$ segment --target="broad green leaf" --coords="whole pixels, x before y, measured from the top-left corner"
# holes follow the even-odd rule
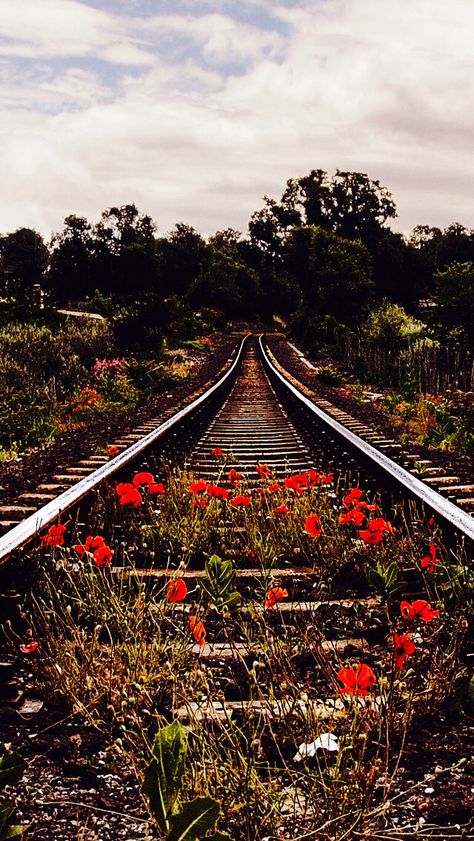
[[[153,758],[145,770],[142,791],[148,799],[150,812],[156,820],[163,832],[167,832],[169,828],[169,817],[173,810],[182,786],[187,745],[185,731],[180,722],[176,721],[158,731],[153,748]]]
[[[219,803],[212,798],[206,797],[198,797],[191,801],[184,803],[180,812],[171,818],[171,832],[167,841],[197,841],[204,836],[207,831],[213,828],[221,812]]]
[[[13,752],[5,752],[0,758],[0,790],[4,789],[6,785],[14,785],[18,783],[22,777],[27,765],[21,756]]]

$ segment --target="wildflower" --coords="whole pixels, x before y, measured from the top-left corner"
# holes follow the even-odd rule
[[[24,644],[20,644],[19,647],[20,651],[25,654],[29,654],[33,653],[38,650],[39,644],[36,640],[32,640],[28,643]]]
[[[120,451],[119,447],[115,445],[110,445],[107,449],[108,455],[112,458],[118,455]]]
[[[323,733],[314,741],[310,743],[301,743],[295,756],[293,757],[294,761],[301,761],[302,759],[315,756],[318,749],[324,749],[332,752],[334,751],[339,752],[340,747],[338,738],[332,733]]]
[[[204,497],[200,497],[200,498],[192,500],[192,505],[193,507],[206,508],[208,505],[207,499]]]
[[[207,485],[207,492],[210,497],[226,499],[228,498],[229,492],[228,490],[222,487],[215,485]]]
[[[132,505],[136,507],[143,502],[143,497],[137,488],[132,483],[119,483],[116,487],[116,491],[120,498],[118,503],[121,505]]]
[[[426,622],[430,622],[435,618],[439,618],[439,610],[433,610],[429,602],[425,600],[416,600],[411,603],[403,600],[400,605],[400,611],[402,616],[407,619],[411,620],[418,617]]]
[[[352,508],[347,512],[339,514],[338,523],[341,525],[349,523],[354,523],[359,529],[362,524],[366,516],[364,513],[356,508]]]
[[[279,515],[282,514],[287,514],[289,513],[289,509],[286,505],[282,504],[274,509],[274,513]]]
[[[251,504],[251,496],[239,495],[230,500],[230,504],[234,507],[245,507]]]
[[[228,475],[228,480],[230,484],[234,487],[238,481],[242,479],[242,474],[238,473],[235,469],[236,468],[232,468],[229,472]]]
[[[141,472],[136,474],[133,478],[132,482],[135,487],[139,488],[143,486],[152,485],[154,482],[154,477],[151,473],[147,472]]]
[[[256,465],[256,470],[260,478],[264,479],[268,478],[271,474],[271,470],[267,464]]]
[[[190,484],[190,491],[192,494],[196,494],[201,493],[207,490],[207,483],[203,480],[199,480]]]
[[[211,452],[211,456],[216,459],[219,459],[224,457],[224,453],[222,449],[219,447],[215,447]]]
[[[196,642],[202,647],[205,643],[206,639],[206,630],[204,625],[202,621],[198,620],[196,616],[191,615],[188,621],[189,627],[191,631]]]
[[[376,677],[373,671],[368,665],[360,663],[351,668],[342,668],[338,673],[338,678],[343,685],[341,692],[359,695],[367,695],[369,691],[376,682]]]
[[[280,491],[281,487],[279,483],[275,483],[268,485],[267,490],[272,493],[276,493]]]
[[[114,552],[104,543],[104,544],[98,547],[93,553],[93,559],[97,566],[104,567],[110,565]]]
[[[435,523],[435,519],[433,515],[429,520],[428,522],[431,527],[434,527]]]
[[[186,596],[188,589],[185,580],[182,578],[178,578],[169,582],[166,588],[166,598],[169,603],[182,602]]]
[[[58,524],[50,527],[46,535],[41,538],[42,545],[47,546],[54,547],[64,545],[64,536],[63,536],[67,529],[65,525]]]
[[[330,484],[332,484],[334,479],[334,473],[332,472],[330,473],[321,475],[320,479],[320,483],[325,485]]]
[[[402,670],[404,666],[406,658],[414,652],[416,648],[409,636],[404,634],[399,634],[395,632],[393,635],[393,639],[395,651],[395,665],[398,670]]]
[[[358,532],[360,538],[367,544],[377,544],[381,542],[385,533],[390,533],[391,535],[394,531],[393,526],[388,522],[382,518],[376,518],[369,521],[367,530],[362,530]]]
[[[266,595],[265,606],[266,608],[270,608],[274,607],[277,602],[286,597],[288,597],[288,591],[278,586],[276,586],[267,591]]]
[[[84,544],[77,544],[72,547],[77,553],[81,558],[85,554],[90,552],[105,545],[105,541],[103,537],[97,536],[88,535],[86,539]]]
[[[305,520],[305,530],[307,534],[313,537],[318,538],[322,535],[322,527],[320,519],[317,514],[312,514]]]
[[[437,552],[435,544],[431,541],[429,549],[429,555],[422,558],[421,563],[421,568],[424,569],[429,573],[434,573],[436,565],[441,561],[437,556]]]
[[[366,511],[372,512],[376,512],[380,509],[379,508],[377,504],[370,504],[365,501],[361,500],[360,500],[355,503],[355,507],[359,510],[363,509]]]
[[[148,489],[149,493],[155,495],[155,494],[159,494],[161,495],[165,494],[165,488],[163,484],[164,483],[152,483],[148,485]]]
[[[285,478],[284,483],[286,488],[295,492],[299,497],[302,493],[303,489],[306,485],[304,478],[301,474],[297,474]]]
[[[359,488],[355,487],[345,496],[343,501],[345,506],[349,508],[353,505],[360,500],[363,495],[363,491]]]
[[[321,475],[317,470],[311,469],[302,474],[305,480],[306,485],[311,486],[315,485],[320,484],[321,480]]]

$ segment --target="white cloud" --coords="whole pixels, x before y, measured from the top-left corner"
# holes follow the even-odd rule
[[[250,214],[261,206],[263,193],[279,197],[287,178],[303,175],[313,168],[362,170],[392,190],[400,213],[399,227],[408,232],[417,222],[444,226],[455,220],[474,227],[472,207],[472,139],[474,118],[468,104],[473,99],[474,73],[470,36],[474,19],[474,6],[459,0],[402,0],[392,5],[373,0],[329,0],[289,6],[266,3],[288,28],[287,36],[232,20],[228,13],[193,15],[168,15],[129,19],[99,11],[74,0],[21,0],[21,6],[32,10],[28,25],[22,30],[16,5],[0,0],[0,15],[9,10],[3,30],[12,40],[7,49],[18,56],[23,48],[39,56],[99,56],[114,64],[144,62],[139,75],[123,75],[112,85],[91,70],[71,66],[36,78],[4,74],[5,105],[0,108],[0,177],[8,199],[0,205],[0,231],[28,224],[48,233],[60,227],[63,216],[73,211],[95,219],[107,205],[133,202],[154,216],[162,233],[182,219],[206,233],[229,226],[245,229]],[[232,77],[221,70],[230,62],[244,62],[247,69]],[[192,44],[192,50],[182,58],[183,43]]]

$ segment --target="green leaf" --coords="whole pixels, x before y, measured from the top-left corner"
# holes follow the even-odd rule
[[[172,816],[171,821],[172,830],[167,841],[197,841],[209,830],[213,828],[221,813],[220,805],[217,801],[209,797],[198,797],[191,801],[185,803],[179,813]]]
[[[153,758],[145,770],[144,779],[141,790],[148,800],[150,812],[157,822],[162,832],[167,832],[169,828],[169,818],[173,810],[182,787],[187,744],[185,731],[180,722],[176,721],[158,731],[152,751]]]
[[[13,752],[5,752],[0,758],[0,790],[2,790],[8,785],[14,785],[18,783],[22,777],[27,765],[21,756]]]

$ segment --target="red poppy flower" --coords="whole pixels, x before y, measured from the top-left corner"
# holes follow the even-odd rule
[[[368,530],[362,530],[358,532],[360,538],[367,544],[377,544],[381,542],[383,538],[383,532],[379,531],[376,532]]]
[[[30,654],[35,652],[39,647],[39,643],[34,640],[30,640],[32,641],[26,644],[20,644],[19,647],[20,651],[25,654]]]
[[[115,445],[110,445],[107,449],[108,455],[112,458],[118,455],[120,451],[119,447]]]
[[[360,538],[367,544],[377,544],[381,542],[385,533],[393,533],[394,531],[393,526],[382,518],[376,518],[368,522],[368,530],[363,530],[358,532]]]
[[[268,478],[271,474],[271,470],[267,464],[256,465],[256,470],[260,478],[264,479]]]
[[[164,483],[152,483],[148,485],[148,489],[149,493],[154,495],[157,494],[161,495],[165,494],[165,488],[163,484]]]
[[[334,479],[334,474],[332,471],[331,473],[325,474],[321,476],[320,481],[321,484],[332,484]]]
[[[425,600],[416,600],[411,603],[403,600],[400,605],[400,611],[402,616],[407,619],[411,620],[418,617],[426,622],[430,622],[435,618],[439,618],[439,610],[433,610],[429,602]]]
[[[193,494],[201,493],[207,490],[207,483],[203,480],[199,480],[190,484],[190,492]]]
[[[343,501],[346,507],[349,508],[359,501],[363,495],[363,491],[357,487],[353,489],[345,496]]]
[[[228,475],[228,479],[229,483],[233,486],[240,480],[242,479],[242,474],[238,473],[233,467],[229,472]]]
[[[251,496],[240,495],[235,497],[230,500],[230,504],[234,507],[245,507],[251,504]]]
[[[301,474],[297,474],[285,478],[284,483],[286,488],[295,492],[299,496],[303,493],[302,489],[306,486],[306,482]]]
[[[182,578],[177,578],[169,582],[166,588],[166,598],[169,603],[179,602],[183,601],[187,594],[188,590],[185,580]]]
[[[289,509],[286,505],[282,504],[274,509],[274,513],[279,515],[282,514],[287,514],[289,513]]]
[[[228,490],[222,487],[215,485],[207,485],[207,492],[210,497],[226,499],[228,498],[229,492]]]
[[[41,538],[42,545],[53,547],[64,545],[64,536],[63,536],[67,529],[65,525],[58,524],[50,527],[46,535]]]
[[[391,523],[380,517],[372,519],[368,522],[368,526],[369,530],[375,532],[380,531],[383,533],[387,533],[394,534],[394,529]]]
[[[379,508],[377,504],[370,504],[362,500],[360,500],[354,503],[354,504],[356,508],[360,510],[363,509],[366,511],[370,512],[374,512],[378,511]]]
[[[305,480],[305,484],[309,486],[313,486],[321,483],[321,474],[317,471],[313,469],[310,469],[303,474]]]
[[[133,478],[132,482],[135,487],[139,488],[142,486],[152,485],[154,482],[154,477],[151,473],[147,472],[141,472],[136,474]]]
[[[305,520],[305,530],[307,534],[313,537],[318,538],[322,535],[322,525],[319,516],[316,514],[312,514]]]
[[[421,568],[426,570],[429,573],[434,573],[436,565],[441,561],[437,556],[437,552],[436,547],[434,543],[430,543],[429,551],[430,553],[429,555],[424,557],[421,561]]]
[[[281,487],[279,483],[275,483],[268,485],[268,486],[267,490],[272,493],[276,493],[280,491],[281,489]]]
[[[102,567],[109,566],[111,562],[114,553],[105,543],[98,547],[93,553],[93,559],[97,566]]]
[[[428,522],[431,527],[434,527],[435,523],[435,519],[433,515],[429,520]]]
[[[277,602],[286,597],[288,597],[288,591],[277,586],[268,590],[266,594],[265,607],[270,608],[274,607]]]
[[[222,458],[224,456],[224,452],[223,451],[220,447],[215,447],[211,452],[211,456],[216,459]]]
[[[200,497],[200,498],[192,500],[192,505],[193,507],[206,508],[208,505],[207,499],[204,497]]]
[[[205,645],[206,637],[206,630],[204,625],[202,621],[198,620],[196,616],[191,615],[188,621],[190,629],[196,642],[201,646]]]
[[[86,552],[90,552],[106,544],[103,537],[99,536],[95,536],[89,535],[86,539],[84,544],[77,544],[72,547],[82,558]]]
[[[395,664],[397,669],[399,670],[403,669],[406,658],[415,651],[416,647],[408,635],[395,633],[393,635],[393,639],[395,651]]]
[[[116,491],[120,498],[118,503],[121,505],[132,505],[136,507],[143,502],[143,497],[137,488],[132,483],[119,483],[116,488]]]
[[[348,512],[339,514],[338,522],[340,525],[350,523],[354,523],[359,529],[362,524],[366,516],[363,511],[361,511],[356,508],[351,508]]]
[[[358,695],[367,695],[369,691],[376,682],[376,676],[370,667],[365,664],[358,664],[351,668],[342,668],[338,673],[338,678],[343,685],[340,692]]]

